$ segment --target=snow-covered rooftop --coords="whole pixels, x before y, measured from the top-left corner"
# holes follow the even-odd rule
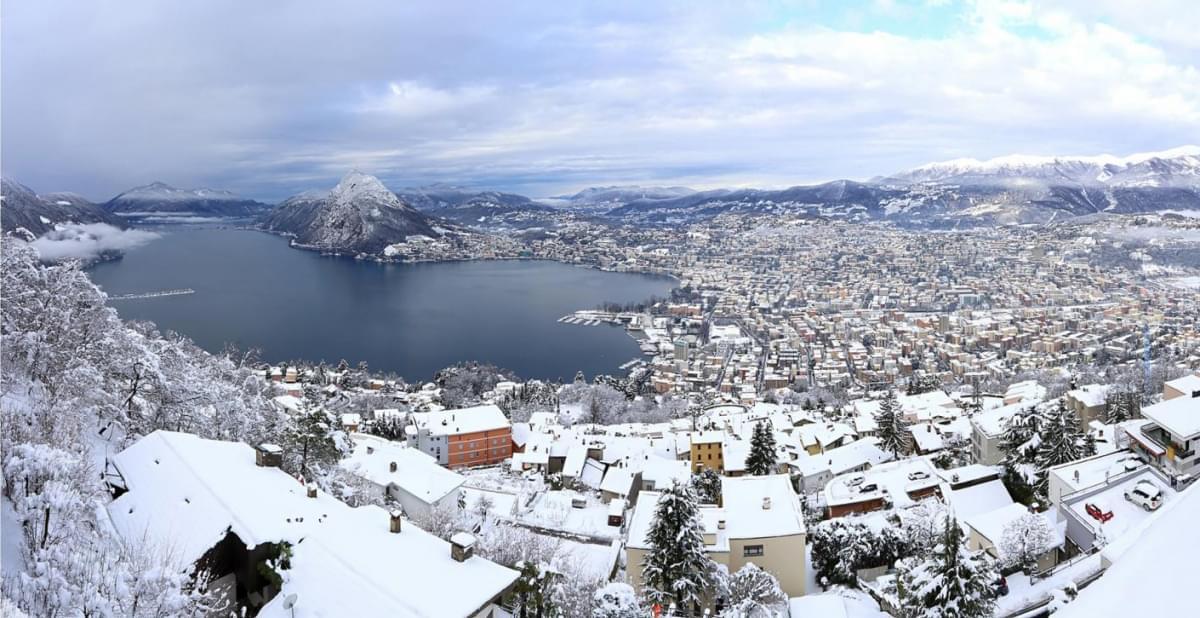
[[[501,429],[509,427],[510,423],[498,406],[491,404],[453,410],[445,410],[414,414],[413,418],[415,423],[422,428],[427,428],[432,435],[454,435]]]
[[[1187,439],[1200,435],[1200,398],[1178,397],[1143,408],[1141,414],[1176,436]]]
[[[345,469],[383,487],[394,484],[431,505],[463,485],[465,477],[438,464],[432,457],[417,449],[408,447],[404,444],[365,434],[354,434],[352,438],[354,445],[352,452],[339,463]],[[393,472],[390,467],[394,462],[397,469]]]
[[[389,533],[389,512],[374,506],[352,508],[321,491],[309,499],[304,486],[278,468],[256,466],[254,449],[244,444],[207,440],[185,433],[154,431],[112,458],[129,490],[106,507],[115,529],[126,539],[147,539],[169,549],[181,560],[193,563],[231,531],[249,547],[285,541],[293,544],[291,568],[283,572],[283,590],[258,615],[291,618],[293,611],[282,609],[283,599],[296,593],[295,617],[344,615],[467,616],[475,613],[514,582],[519,574],[477,556],[460,563],[451,558],[449,544],[405,521],[401,533]]]
[[[792,488],[788,475],[767,475],[724,478],[722,484],[722,500],[727,520],[726,532],[730,539],[786,536],[805,533],[803,514],[798,497]],[[770,508],[763,508],[764,499],[770,499]]]

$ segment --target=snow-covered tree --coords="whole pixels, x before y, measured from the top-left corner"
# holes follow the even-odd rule
[[[755,424],[751,438],[749,453],[745,462],[746,472],[752,475],[758,476],[771,474],[776,471],[777,461],[776,442],[773,431],[767,423],[761,420]]]
[[[1048,489],[1048,468],[1078,460],[1088,455],[1085,434],[1080,430],[1077,415],[1060,400],[1057,406],[1044,413],[1040,422],[1034,463],[1038,471],[1037,494],[1046,497]]]
[[[633,588],[628,584],[617,582],[613,582],[597,590],[594,596],[592,614],[592,618],[640,618],[647,613],[640,603]]]
[[[700,472],[693,475],[690,480],[693,489],[700,503],[705,504],[719,504],[722,492],[722,480],[720,475],[714,470],[705,466]]]
[[[879,445],[881,449],[892,453],[897,457],[909,451],[911,438],[903,418],[903,414],[894,391],[889,390],[880,402],[879,410],[873,415],[877,425],[877,436],[880,441]]]
[[[1020,568],[1029,574],[1036,567],[1037,559],[1053,548],[1055,532],[1052,526],[1044,516],[1034,513],[1026,513],[1006,524],[1002,532],[999,547],[1001,558],[1006,564]]]
[[[1118,390],[1114,389],[1108,393],[1106,401],[1106,411],[1105,424],[1117,424],[1135,418],[1140,415],[1140,396],[1136,391]]]
[[[514,566],[520,574],[512,589],[511,602],[518,618],[541,618],[554,615],[554,607],[552,599],[552,587],[557,576],[543,565],[530,561],[523,561]]]
[[[1017,412],[1010,417],[1004,424],[1004,433],[999,447],[1005,454],[1005,461],[1012,464],[1032,463],[1036,449],[1031,441],[1039,432],[1041,417],[1035,408],[1031,407],[1025,410]]]
[[[340,459],[347,449],[348,443],[345,434],[331,413],[320,407],[308,407],[294,415],[284,437],[285,442],[289,448],[284,450],[287,454],[285,464],[292,471],[308,480],[313,480],[327,467]]]
[[[666,606],[674,602],[678,608],[696,608],[715,591],[715,564],[706,552],[697,499],[689,484],[676,482],[660,496],[647,536],[650,547],[641,565],[644,591],[650,602]]]
[[[767,618],[784,615],[788,598],[783,591],[778,581],[773,575],[750,562],[728,577],[725,587],[727,605],[720,615],[729,618]]]
[[[984,552],[970,552],[963,541],[963,533],[956,520],[948,517],[941,540],[928,557],[922,560],[916,557],[904,559],[897,563],[898,575],[896,583],[896,595],[905,617],[938,618],[984,618],[990,616],[995,605],[995,583],[998,575],[991,561]]]

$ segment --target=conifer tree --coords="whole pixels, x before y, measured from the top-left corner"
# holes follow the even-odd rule
[[[889,390],[881,401],[879,409],[874,417],[877,425],[877,435],[880,441],[880,449],[893,453],[897,458],[908,451],[911,438],[903,420],[902,413],[894,391]]]
[[[712,594],[716,583],[716,566],[705,550],[702,524],[696,498],[689,484],[676,482],[660,496],[647,537],[649,547],[642,564],[644,591],[650,602],[664,606],[675,603],[678,608],[697,608],[704,599]]]
[[[897,566],[900,572],[896,586],[900,604],[906,616],[925,618],[983,618],[991,615],[995,605],[995,584],[997,573],[990,558],[982,552],[971,552],[964,543],[962,530],[954,518],[947,518],[942,538],[930,556],[923,561],[913,558],[900,561]]]
[[[704,467],[700,472],[693,475],[690,480],[693,489],[700,503],[707,504],[719,504],[722,491],[722,482],[721,477],[713,468]]]
[[[1079,428],[1078,419],[1075,413],[1067,407],[1061,398],[1058,405],[1045,414],[1039,424],[1038,441],[1034,462],[1038,470],[1037,492],[1042,497],[1047,496],[1048,488],[1047,472],[1049,468],[1081,459],[1087,455],[1086,440],[1084,434]]]
[[[773,431],[767,426],[765,422],[760,420],[756,423],[752,433],[750,449],[745,465],[747,473],[757,476],[772,474],[776,470],[777,462],[776,442]]]

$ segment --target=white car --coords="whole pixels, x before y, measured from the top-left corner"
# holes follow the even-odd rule
[[[1153,483],[1149,481],[1139,481],[1134,487],[1126,491],[1124,495],[1127,500],[1140,506],[1147,511],[1155,510],[1161,506],[1163,497],[1161,489]]]

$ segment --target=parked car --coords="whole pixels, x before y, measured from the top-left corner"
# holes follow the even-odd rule
[[[846,481],[846,485],[849,487],[855,487],[862,484],[866,478],[862,476],[856,476],[851,478]]]
[[[1151,511],[1155,510],[1161,506],[1163,497],[1161,489],[1153,483],[1149,481],[1140,481],[1124,493],[1125,499],[1140,506],[1147,511]]]
[[[908,480],[913,481],[926,479],[930,478],[929,473],[924,471],[915,471],[908,474]]]
[[[860,493],[868,493],[878,491],[878,485],[875,483],[867,483],[869,484],[862,485],[859,489]]]

